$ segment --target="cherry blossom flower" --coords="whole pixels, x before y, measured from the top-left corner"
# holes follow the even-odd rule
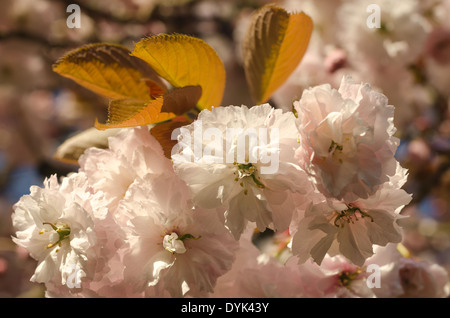
[[[393,122],[394,107],[387,104],[387,99],[384,95],[372,90],[368,84],[356,84],[348,77],[343,77],[339,90],[333,89],[328,85],[320,85],[304,91],[301,99],[294,103],[298,116],[298,129],[301,136],[301,145],[297,151],[300,166],[308,173],[316,187],[327,196],[348,201],[352,201],[358,198],[366,198],[375,192],[379,186],[388,180],[395,172],[396,162],[394,155],[399,142],[397,138],[393,136],[395,129]]]
[[[25,195],[15,204],[12,219],[17,234],[12,240],[17,244],[27,249],[31,256],[39,262],[31,281],[42,283],[54,283],[58,285],[67,285],[70,276],[76,268],[79,279],[83,280],[93,276],[93,270],[96,266],[97,240],[94,228],[94,218],[90,204],[91,194],[87,185],[86,175],[78,173],[63,179],[60,186],[55,175],[45,180],[43,188],[32,186],[29,195]]]
[[[347,52],[348,59],[352,64],[359,79],[370,82],[372,86],[385,94],[396,108],[395,125],[402,132],[407,130],[409,123],[433,103],[433,97],[430,93],[429,88],[418,80],[422,61],[422,55],[426,40],[431,28],[427,17],[432,10],[427,5],[425,1],[411,0],[402,1],[400,5],[388,0],[367,0],[357,1],[351,0],[343,3],[336,12],[337,22],[332,30],[339,30],[335,35],[341,48]],[[379,25],[370,25],[375,22],[379,22]],[[364,13],[361,19],[360,13]]]
[[[164,156],[162,148],[156,139],[150,134],[147,126],[133,128],[123,129],[114,136],[109,138],[109,149],[90,148],[86,150],[79,160],[80,164],[80,171],[85,172],[91,186],[97,191],[102,191],[109,202],[110,208],[114,209],[118,203],[124,196],[129,186],[134,182],[136,178],[144,177],[147,173],[157,174],[172,170],[171,161]]]
[[[225,228],[216,211],[206,210],[194,207],[191,202],[188,188],[179,178],[172,174],[162,174],[156,177],[150,175],[145,178],[137,180],[130,188],[126,198],[121,202],[116,213],[126,215],[129,247],[123,258],[125,266],[125,280],[132,284],[135,292],[143,291],[147,294],[157,295],[161,297],[168,292],[172,297],[193,296],[203,295],[208,292],[212,292],[217,279],[231,268],[237,243]]]
[[[420,1],[414,0],[408,0],[404,1],[400,4],[395,4],[388,0],[359,0],[355,1],[351,0],[344,3],[340,6],[336,14],[338,18],[340,28],[337,34],[340,43],[344,49],[348,51],[352,59],[363,60],[367,63],[372,63],[377,65],[394,63],[406,66],[416,60],[421,52],[430,28],[420,5]],[[362,13],[366,13],[370,5],[376,5],[380,12],[380,26],[368,27],[368,20],[374,23],[375,17],[373,20],[368,16],[374,11],[369,12],[366,17],[360,18]]]
[[[449,280],[448,273],[444,268],[437,264],[433,264],[423,261],[419,261],[408,258],[401,258],[394,267],[395,268],[392,272],[398,275],[397,276],[403,291],[398,297],[419,298],[447,298],[450,294],[447,284]],[[389,281],[392,276],[385,275],[385,279]]]
[[[304,289],[304,297],[323,298],[375,298],[374,289],[367,284],[367,279],[370,274],[367,270],[367,266],[357,266],[349,262],[343,255],[330,256],[326,254],[320,266],[312,261],[309,260],[303,264],[299,265],[299,278]]]
[[[236,255],[236,259],[231,270],[219,278],[214,293],[209,295],[210,297],[229,298],[241,297],[248,298],[272,298],[303,297],[304,288],[300,280],[300,274],[296,262],[291,261],[285,264],[265,251],[260,249],[252,243],[252,236],[255,231],[253,227],[247,226],[242,235],[240,241],[240,245]]]
[[[390,243],[385,247],[376,247],[374,256],[367,260],[366,264],[377,264],[380,268],[380,287],[374,289],[375,297],[384,298],[447,298],[450,294],[450,289],[448,285],[449,278],[446,269],[437,264],[432,264],[427,261],[412,257],[409,255],[402,255],[399,251],[397,244]]]
[[[172,155],[175,171],[188,185],[192,193],[195,204],[204,208],[226,208],[225,219],[227,228],[231,231],[235,238],[239,238],[247,222],[255,222],[260,231],[268,227],[281,231],[287,229],[294,209],[292,195],[296,192],[305,194],[310,189],[310,185],[304,173],[294,162],[294,151],[298,146],[295,118],[292,113],[274,109],[267,104],[249,108],[245,106],[240,107],[236,106],[220,107],[202,111],[194,123],[181,128],[177,147]],[[247,148],[241,147],[243,141]],[[251,140],[245,143],[247,137]]]
[[[305,212],[304,216],[300,221],[292,240],[292,248],[293,254],[299,256],[299,262],[304,263],[310,256],[320,265],[327,252],[332,256],[341,254],[347,258],[356,265],[361,266],[367,258],[373,255],[373,245],[379,245],[384,246],[390,242],[400,242],[402,238],[401,230],[397,223],[398,219],[402,217],[399,213],[403,207],[411,201],[411,196],[400,187],[406,182],[406,170],[398,165],[397,173],[374,194],[366,199],[358,199],[349,203],[335,200],[325,199],[320,203],[315,204],[311,203]]]

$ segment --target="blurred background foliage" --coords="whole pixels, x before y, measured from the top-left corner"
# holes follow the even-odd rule
[[[28,194],[30,185],[41,185],[44,178],[54,173],[64,176],[78,167],[53,160],[53,155],[60,144],[75,133],[93,126],[96,117],[103,123],[106,119],[108,101],[53,72],[52,65],[67,51],[88,43],[103,42],[118,43],[132,49],[135,43],[145,36],[162,33],[182,33],[202,38],[215,49],[224,63],[227,74],[226,88],[222,105],[252,105],[242,66],[240,41],[252,12],[269,1],[231,0],[222,1],[204,0],[113,0],[107,1],[77,0],[0,0],[0,297],[42,297],[44,292],[42,285],[29,282],[36,265],[24,250],[14,245],[10,238],[13,233],[11,222],[12,205],[23,195]],[[448,95],[440,94],[429,106],[417,112],[398,134],[403,139],[396,155],[403,166],[409,169],[409,180],[404,189],[413,194],[413,202],[401,213],[410,217],[402,221],[405,229],[404,244],[414,256],[450,268],[450,115]],[[66,8],[73,2],[81,7],[81,28],[69,29],[66,24],[67,15]],[[270,100],[273,106],[280,107],[281,100],[291,100],[294,96],[286,95]],[[345,70],[341,61],[328,70],[330,77],[339,68]],[[318,63],[326,66],[331,61],[325,56],[317,56]],[[450,47],[450,35],[438,44]],[[302,88],[299,84],[296,95],[300,97]],[[282,5],[281,1],[270,1]]]

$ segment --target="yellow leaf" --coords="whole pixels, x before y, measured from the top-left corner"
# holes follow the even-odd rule
[[[283,9],[272,5],[266,5],[257,11],[253,16],[245,37],[243,43],[243,48],[244,66],[246,77],[252,97],[258,104],[266,102],[272,95],[287,79],[300,62],[304,55],[308,46],[313,26],[311,18],[302,12],[294,14],[290,14]]]
[[[202,88],[202,95],[197,104],[202,109],[220,106],[225,88],[225,70],[222,62],[215,51],[205,42],[201,39],[179,34],[172,35],[162,34],[164,35],[151,36],[140,41],[136,44],[132,54],[133,55],[145,61],[163,78],[175,87],[195,86],[198,85]]]
[[[98,43],[94,44],[90,44],[74,50],[62,57],[53,67],[54,71],[63,76],[71,79],[86,88],[105,97],[112,99],[125,99],[129,98],[136,99],[145,100],[162,95],[167,89],[161,80],[153,70],[144,62],[130,55],[131,52],[125,47],[115,44]]]
[[[156,99],[146,102],[140,100],[126,99],[120,99],[111,101],[109,106],[108,115],[108,122],[105,124],[101,124],[96,119],[94,127],[98,129],[103,130],[113,128],[119,128],[141,126],[165,121],[175,117],[175,113],[160,112],[163,105],[163,97],[159,97]]]

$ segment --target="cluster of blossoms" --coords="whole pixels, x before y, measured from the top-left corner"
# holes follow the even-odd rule
[[[407,178],[407,171],[399,165],[394,156],[398,144],[393,121],[394,110],[384,95],[375,91],[367,84],[359,84],[344,76],[338,91],[324,84],[305,90],[291,112],[275,109],[269,105],[220,107],[202,111],[194,122],[178,130],[177,143],[169,160],[147,126],[122,130],[109,140],[109,149],[89,148],[79,160],[80,171],[63,178],[60,185],[54,175],[46,180],[43,188],[34,186],[16,205],[12,218],[16,231],[14,241],[27,249],[39,263],[31,281],[45,283],[48,297],[358,297],[447,296],[447,273],[440,267],[406,257],[395,249],[403,237],[398,222],[402,208],[410,202],[412,196],[401,189]],[[254,233],[275,233],[272,242],[265,247],[253,243]],[[371,287],[367,270],[372,263],[379,266],[380,286]],[[277,169],[264,169],[274,164],[267,159],[275,160]]]

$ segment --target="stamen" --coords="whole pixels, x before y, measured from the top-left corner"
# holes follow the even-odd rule
[[[292,107],[292,112],[297,119],[298,117],[298,113],[293,104]]]
[[[250,177],[258,188],[265,188],[264,184],[260,181],[256,175],[257,170],[255,166],[251,163],[242,164],[234,163],[234,165],[237,165],[238,169],[237,174],[238,172],[238,176],[239,177],[235,178],[235,181],[248,177]],[[244,189],[244,183],[242,182],[240,184]]]
[[[362,271],[361,268],[358,267],[354,272],[344,271],[339,274],[338,278],[338,282],[340,286],[349,287],[350,283],[360,275]]]
[[[55,225],[51,223],[47,222],[42,223],[45,224],[46,224],[51,226],[52,228],[59,236],[58,240],[56,242],[48,244],[45,248],[48,249],[58,245],[61,247],[61,242],[67,238],[69,238],[71,231],[70,227],[67,225],[63,225],[63,226],[59,228]],[[55,250],[58,251],[59,251],[59,249]]]
[[[195,237],[192,235],[188,233],[189,234],[185,234],[177,238],[177,240],[183,241],[183,242],[187,239],[192,239],[196,240],[201,238],[201,236]]]
[[[337,143],[333,140],[332,140],[331,144],[328,150],[329,153],[334,152],[336,150],[340,151],[341,153],[343,150],[343,146]]]
[[[350,204],[351,205],[347,205],[348,209],[341,211],[334,211],[337,215],[334,221],[334,226],[343,228],[345,224],[345,222],[355,224],[354,221],[359,221],[358,217],[358,213],[362,219],[366,217],[370,218],[371,222],[375,222],[372,216],[366,212],[362,211],[359,207],[353,206]],[[338,224],[338,221],[340,221],[340,224]]]

